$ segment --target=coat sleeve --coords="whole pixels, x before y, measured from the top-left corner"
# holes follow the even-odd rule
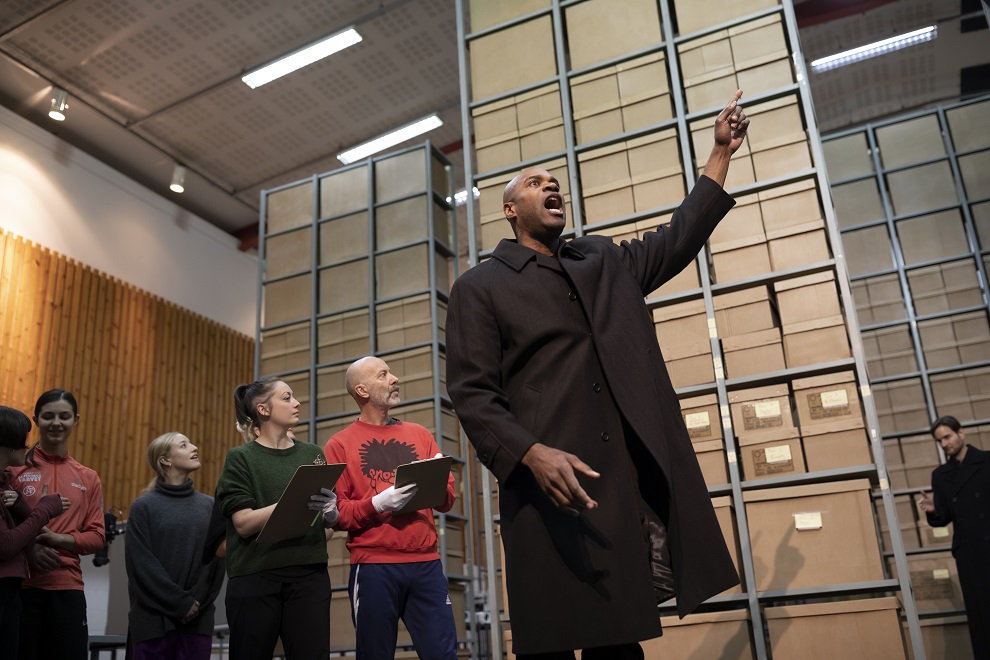
[[[75,547],[73,551],[79,556],[93,554],[103,549],[106,543],[106,536],[105,519],[103,513],[103,503],[101,482],[94,472],[93,477],[88,489],[89,497],[87,504],[86,515],[84,520],[78,531],[68,532],[75,538]]]
[[[482,464],[491,470],[500,482],[506,482],[529,448],[539,440],[523,427],[510,410],[509,399],[502,386],[501,369],[502,343],[498,320],[495,313],[490,281],[485,283],[483,276],[461,278],[454,282],[449,301],[446,330],[448,391],[456,412]]]
[[[621,251],[621,258],[641,287],[644,297],[682,271],[698,254],[720,221],[736,203],[717,183],[702,174],[691,192],[674,212],[669,227],[659,226],[655,232],[647,232],[641,240],[624,241],[615,248]]]
[[[947,498],[943,488],[943,480],[936,470],[932,476],[932,489],[935,511],[931,513],[927,513],[926,517],[929,525],[933,527],[944,527],[952,522],[952,514],[950,509],[947,505]]]
[[[195,599],[191,593],[173,581],[154,552],[151,536],[151,527],[150,512],[138,501],[130,509],[127,527],[125,550],[125,565],[127,577],[144,606],[173,620],[179,620],[189,611]]]

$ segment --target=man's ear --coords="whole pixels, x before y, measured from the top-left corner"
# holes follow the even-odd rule
[[[515,220],[516,214],[514,208],[514,202],[509,202],[503,203],[503,212],[505,217],[511,222]]]

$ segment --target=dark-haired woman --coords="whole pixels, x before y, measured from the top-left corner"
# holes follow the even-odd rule
[[[71,393],[59,388],[42,393],[35,406],[33,419],[39,430],[40,439],[27,453],[24,467],[13,468],[13,484],[30,506],[35,507],[45,495],[56,493],[71,500],[71,509],[50,522],[38,536],[31,552],[31,577],[23,582],[19,659],[24,660],[57,659],[62,660],[85,660],[88,656],[88,628],[80,556],[92,554],[103,548],[105,540],[101,482],[96,472],[84,466],[69,455],[68,442],[80,418],[76,400]]]
[[[230,656],[239,660],[270,659],[280,636],[288,660],[326,660],[329,653],[329,610],[331,594],[327,565],[325,528],[337,523],[336,495],[315,495],[310,507],[322,512],[324,525],[315,525],[304,537],[268,544],[256,542],[256,536],[267,522],[286,485],[300,465],[326,463],[317,445],[295,441],[288,436],[289,430],[299,422],[299,403],[286,383],[277,379],[266,379],[238,387],[234,393],[236,421],[243,435],[256,440],[229,450],[218,484],[217,494],[226,523],[226,560],[229,580],[226,595],[226,609],[230,632]]]
[[[0,507],[0,640],[5,653],[12,657],[17,657],[21,608],[20,584],[28,574],[28,564],[25,551],[45,524],[63,512],[63,505],[68,503],[55,493],[43,497],[32,511],[20,495],[10,499],[8,490],[11,474],[6,470],[10,466],[20,466],[24,464],[31,424],[29,418],[21,411],[0,405],[0,489],[4,490],[4,505]]]

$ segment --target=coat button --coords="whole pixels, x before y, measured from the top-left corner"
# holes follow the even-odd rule
[[[592,386],[593,392],[597,393],[601,391],[601,387],[598,383],[594,383]]]
[[[573,291],[569,293],[569,299],[572,301],[576,301],[577,299],[577,294]]]
[[[957,502],[958,497],[953,497],[952,500],[952,502]]]
[[[479,459],[483,464],[487,464],[489,459],[489,457],[487,453],[483,453],[479,454]]]
[[[606,432],[602,432],[601,434],[601,438],[602,440],[607,442],[609,439],[609,434]]]

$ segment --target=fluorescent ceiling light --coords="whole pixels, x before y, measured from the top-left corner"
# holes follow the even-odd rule
[[[343,163],[348,164],[360,160],[395,145],[406,141],[443,125],[444,124],[436,114],[408,125],[364,143],[340,154],[336,157]]]
[[[242,77],[242,81],[250,87],[254,89],[292,72],[316,62],[362,41],[361,35],[352,27],[342,32],[338,33],[297,51],[251,72]]]
[[[925,42],[932,40],[937,37],[937,26],[929,26],[911,32],[866,45],[812,61],[811,65],[814,71],[819,72],[825,71]]]

